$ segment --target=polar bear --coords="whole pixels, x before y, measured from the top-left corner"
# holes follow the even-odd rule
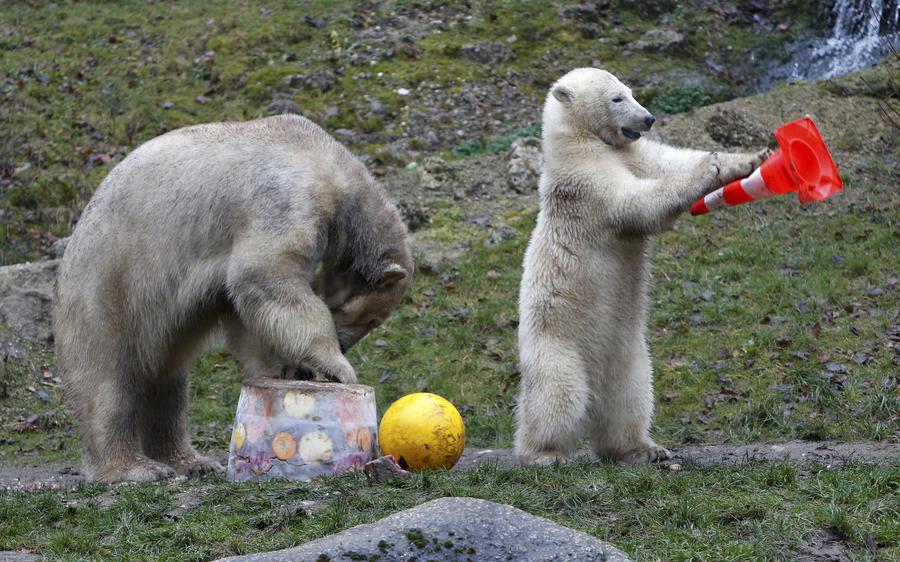
[[[642,138],[655,118],[633,98],[631,90],[610,73],[593,67],[570,71],[552,86],[543,110],[543,169],[539,186],[540,214],[525,255],[520,291],[519,353],[521,382],[516,412],[515,452],[523,464],[545,464],[572,457],[582,436],[587,435],[598,458],[629,463],[654,462],[671,456],[649,436],[653,407],[651,364],[645,336],[652,236],[666,229],[693,202],[728,182],[749,175],[770,152],[766,150],[749,154],[726,154],[676,148]]]
[[[113,168],[91,199],[73,233],[62,260],[56,287],[54,325],[58,362],[69,398],[81,423],[87,477],[103,481],[144,480],[221,470],[217,461],[201,456],[191,446],[187,423],[187,373],[198,350],[211,333],[226,332],[229,347],[248,376],[320,373],[346,383],[356,382],[356,372],[342,353],[388,317],[409,286],[412,269],[408,236],[398,211],[359,160],[318,126],[292,114],[240,123],[214,123],[179,129],[146,142]]]

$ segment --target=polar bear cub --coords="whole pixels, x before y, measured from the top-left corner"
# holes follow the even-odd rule
[[[544,167],[539,186],[540,212],[525,257],[520,292],[519,352],[522,377],[517,407],[516,454],[524,464],[544,464],[571,457],[581,437],[587,435],[596,454],[603,459],[633,463],[659,461],[671,455],[649,436],[653,407],[651,363],[645,336],[652,236],[666,229],[694,201],[729,182],[749,175],[769,153],[727,154],[676,148],[641,138],[656,119],[633,98],[631,90],[610,73],[593,67],[570,71],[552,86],[543,110],[543,143]]]

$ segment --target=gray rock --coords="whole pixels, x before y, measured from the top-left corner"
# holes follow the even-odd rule
[[[514,560],[518,562],[559,560],[620,562],[629,560],[625,554],[611,545],[584,533],[572,530],[540,517],[533,516],[513,507],[473,498],[450,497],[433,500],[368,525],[363,525],[287,550],[228,558],[229,561],[308,561],[389,560],[480,561],[484,562]]]
[[[431,156],[424,159],[421,165],[418,169],[420,185],[427,190],[436,191],[440,190],[445,183],[451,182],[456,178],[453,170],[446,161],[439,157],[435,156]]]
[[[485,242],[485,246],[490,247],[498,245],[505,241],[512,240],[518,237],[518,232],[509,226],[504,225],[500,225],[491,229]]]
[[[52,342],[51,315],[51,307],[53,291],[59,260],[44,261],[0,267],[0,323],[5,324],[13,334],[23,338],[44,343]]]
[[[68,237],[64,238],[58,239],[50,246],[50,253],[53,258],[62,258],[63,255],[69,241]]]
[[[460,47],[459,54],[461,58],[468,60],[485,64],[495,64],[508,61],[517,58],[514,52],[508,45],[501,43],[484,43],[482,44],[466,44]]]
[[[333,72],[329,70],[322,70],[304,74],[292,75],[286,78],[287,85],[292,88],[298,88],[306,90],[317,90],[325,92],[331,89],[336,85],[337,81]]]
[[[636,50],[641,50],[653,52],[672,49],[683,45],[685,40],[684,35],[671,30],[656,29],[647,32],[642,38],[629,44],[629,48]]]
[[[508,181],[510,188],[519,193],[528,193],[536,190],[543,165],[542,153],[540,140],[531,136],[513,141],[509,151],[508,174]]]
[[[275,99],[268,105],[266,109],[271,115],[290,114],[301,114],[301,107],[293,101],[289,99]]]
[[[775,144],[773,134],[757,121],[749,112],[738,109],[725,107],[719,109],[710,116],[705,125],[705,129],[711,138],[726,147],[740,147],[758,149]]]

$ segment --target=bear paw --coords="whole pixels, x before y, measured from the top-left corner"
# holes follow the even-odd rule
[[[619,461],[623,464],[630,465],[635,464],[654,463],[669,459],[672,457],[671,453],[665,448],[655,444],[651,444],[634,449],[626,453]]]
[[[557,451],[542,451],[540,452],[518,456],[522,465],[527,466],[550,466],[557,463],[566,463],[572,460],[571,456]]]
[[[193,455],[174,464],[175,469],[178,474],[191,477],[198,476],[203,476],[209,474],[218,474],[224,472],[224,468],[217,460],[197,454]]]
[[[133,462],[121,465],[113,466],[106,466],[97,472],[97,480],[101,480],[109,483],[114,483],[130,481],[133,482],[149,482],[168,479],[176,476],[176,472],[173,468],[162,463],[145,458],[139,458]]]

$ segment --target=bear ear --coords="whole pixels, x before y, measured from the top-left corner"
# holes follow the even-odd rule
[[[574,98],[574,92],[569,88],[562,85],[558,85],[553,88],[551,92],[554,97],[555,98],[564,105],[570,104]]]
[[[408,276],[408,271],[399,264],[394,262],[389,265],[382,271],[379,286],[381,288],[387,288],[403,280]]]

